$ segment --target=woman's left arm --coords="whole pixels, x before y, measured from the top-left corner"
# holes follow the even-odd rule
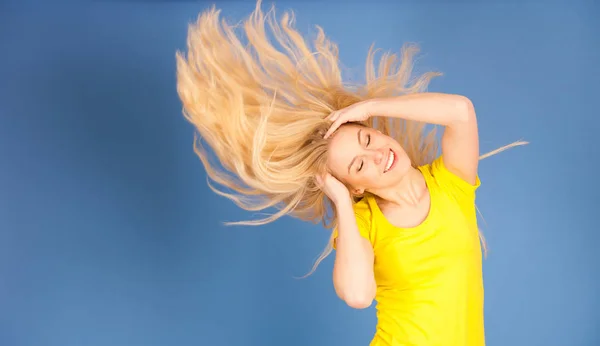
[[[479,141],[477,119],[473,104],[468,98],[460,95],[437,93],[416,93],[396,97],[366,101],[366,108],[368,116],[400,117],[404,119],[424,122],[444,126],[444,133],[442,137],[442,154],[444,158],[444,163],[448,170],[471,184],[475,185],[479,160]]]
[[[478,169],[479,153],[478,127],[475,111],[472,103],[468,98],[460,95],[437,93],[430,93],[425,92],[405,95],[395,97],[374,99],[359,102],[346,108],[334,112],[327,118],[333,123],[324,138],[329,137],[338,127],[347,122],[358,121],[363,121],[372,116],[395,117],[439,125],[445,127],[442,139],[442,153],[447,169],[469,183],[475,184]]]

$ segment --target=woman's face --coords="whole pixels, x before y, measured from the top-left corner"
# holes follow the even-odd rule
[[[371,128],[351,124],[341,126],[330,139],[328,154],[328,168],[333,176],[349,186],[354,194],[361,194],[365,191],[373,192],[393,186],[399,182],[412,166],[409,158],[404,150],[397,141]]]

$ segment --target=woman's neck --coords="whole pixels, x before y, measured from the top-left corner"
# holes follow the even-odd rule
[[[400,207],[413,207],[419,204],[423,197],[427,189],[427,186],[425,180],[421,171],[415,168],[411,168],[405,176],[395,186],[378,191],[372,192],[382,200],[382,202],[396,205]]]

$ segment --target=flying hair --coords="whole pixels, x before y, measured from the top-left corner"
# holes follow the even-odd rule
[[[321,27],[316,26],[317,34],[311,45],[294,27],[294,14],[286,11],[277,22],[274,6],[265,14],[261,9],[262,0],[258,0],[254,11],[243,22],[233,25],[220,18],[221,11],[213,7],[199,15],[196,21],[188,25],[187,53],[178,51],[176,55],[177,73],[177,91],[182,103],[184,116],[196,129],[194,148],[206,171],[210,188],[217,194],[226,197],[245,210],[257,212],[273,209],[275,213],[262,219],[225,223],[229,225],[264,225],[286,215],[314,223],[322,223],[325,228],[332,229],[337,225],[337,216],[330,200],[316,185],[315,176],[326,170],[327,142],[323,136],[331,124],[326,118],[330,113],[367,99],[389,97],[425,91],[431,79],[442,74],[430,71],[413,78],[413,60],[419,49],[415,44],[404,44],[399,55],[384,53],[376,63],[374,46],[369,49],[365,69],[365,82],[356,86],[343,81],[336,44],[328,39]],[[414,167],[431,163],[440,150],[435,126],[429,128],[425,123],[395,118],[373,117],[362,123],[396,139],[406,151]],[[515,142],[481,156],[482,159],[526,142]],[[332,238],[311,271],[332,251]],[[215,155],[208,155],[207,145]]]

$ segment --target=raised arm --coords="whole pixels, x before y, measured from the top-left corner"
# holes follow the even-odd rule
[[[370,242],[363,234],[367,232],[363,222],[358,223],[348,189],[338,180],[327,172],[322,176],[318,176],[316,180],[318,185],[329,197],[334,204],[338,216],[337,235],[335,241],[336,252],[333,271],[333,281],[336,294],[351,307],[358,309],[366,308],[371,305],[376,293],[376,286],[373,267],[374,263],[374,252]]]
[[[351,307],[358,309],[368,308],[371,305],[376,293],[376,286],[373,269],[374,261],[374,255],[371,243],[364,237],[360,233],[353,209],[351,200],[336,203],[336,207],[339,219],[338,224],[336,243],[336,252],[333,273],[333,281],[336,293],[343,300]]]
[[[442,153],[446,167],[453,173],[469,183],[474,184],[476,179],[479,159],[479,148],[478,129],[476,115],[472,102],[466,97],[459,95],[439,93],[416,93],[397,97],[381,99],[376,99],[366,103],[369,116],[399,117],[404,119],[424,122],[444,126],[444,133],[442,139]]]

